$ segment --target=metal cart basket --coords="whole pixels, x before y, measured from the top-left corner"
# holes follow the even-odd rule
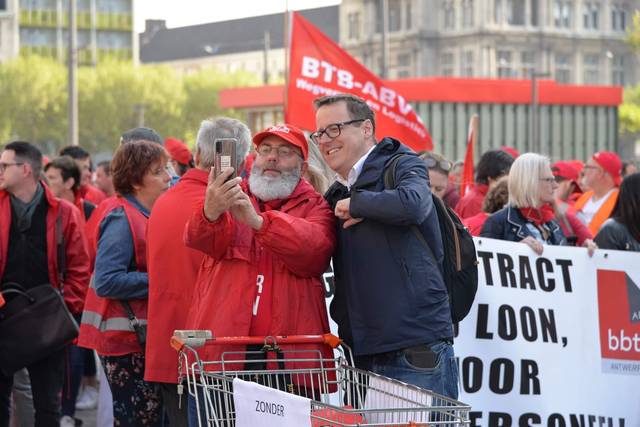
[[[194,397],[201,427],[234,427],[236,418],[233,401],[233,379],[237,378],[311,399],[310,427],[354,427],[363,425],[376,427],[407,426],[463,426],[469,424],[468,414],[470,406],[409,384],[355,368],[351,351],[340,339],[330,334],[307,336],[247,337],[212,337],[210,331],[175,331],[170,343],[179,354],[179,394],[183,393],[185,382],[189,394]],[[198,356],[198,347],[215,346],[249,346],[246,351],[225,351],[219,360],[205,361]],[[334,349],[334,358],[323,357],[319,350],[286,350],[279,347],[292,344],[326,344]],[[290,369],[302,365],[306,368]]]

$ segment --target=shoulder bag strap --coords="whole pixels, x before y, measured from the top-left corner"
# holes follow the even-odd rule
[[[401,157],[408,155],[406,154],[395,154],[387,164],[383,173],[384,186],[386,190],[391,190],[395,189],[395,173],[397,164]],[[425,249],[432,261],[435,266],[438,267],[437,262],[430,247],[426,241],[420,230],[414,225],[409,226],[412,231],[416,236]],[[440,268],[437,268],[441,275]]]
[[[56,223],[57,235],[57,249],[58,269],[60,280],[60,292],[63,293],[63,286],[67,276],[66,261],[65,244],[62,227],[62,206],[60,205],[59,215],[58,215]]]

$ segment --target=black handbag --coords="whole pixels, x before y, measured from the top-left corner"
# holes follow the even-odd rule
[[[137,339],[141,347],[143,353],[145,353],[147,336],[147,324],[142,324],[137,318],[133,312],[129,303],[127,300],[120,300],[123,307],[136,334]]]
[[[64,239],[62,233],[61,210],[57,220],[57,242],[58,268],[60,275],[60,290],[49,284],[45,284],[26,290],[18,284],[12,283],[4,284],[1,292],[6,302],[4,306],[0,307],[0,368],[5,376],[10,376],[14,373],[63,348],[79,336],[79,326],[67,308],[63,298],[63,283],[66,278],[66,264]]]

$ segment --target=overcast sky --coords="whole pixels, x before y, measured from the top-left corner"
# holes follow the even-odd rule
[[[277,13],[285,10],[286,0],[151,0],[135,0],[135,27],[137,32],[144,32],[145,19],[166,19],[168,28],[187,26],[219,21],[223,21],[241,18]],[[288,0],[289,9],[296,10],[314,8],[339,4],[342,0]]]

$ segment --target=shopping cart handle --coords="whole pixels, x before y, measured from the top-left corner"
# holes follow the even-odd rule
[[[177,351],[181,351],[185,345],[192,347],[198,347],[216,345],[238,345],[261,344],[267,343],[268,344],[324,344],[336,348],[343,340],[331,334],[315,335],[303,335],[271,336],[250,337],[246,336],[234,337],[212,337],[211,332],[207,331],[192,330],[190,331],[175,331],[174,335],[171,339],[171,346]]]

